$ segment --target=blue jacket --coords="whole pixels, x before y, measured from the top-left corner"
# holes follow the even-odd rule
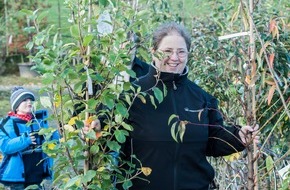
[[[32,145],[29,135],[29,133],[33,132],[37,133],[42,127],[47,128],[47,121],[43,120],[43,118],[34,118],[30,124],[25,121],[13,116],[10,116],[7,121],[0,130],[0,150],[3,156],[3,158],[0,167],[0,181],[11,182],[27,182],[27,176],[25,181],[25,173],[29,173],[30,177],[35,178],[35,182],[41,182],[41,180],[47,177],[51,177],[51,169],[53,162],[51,158],[45,159],[48,156],[42,152],[41,146],[44,140],[43,136],[36,135],[37,145]],[[35,164],[31,167],[31,163],[43,163],[41,164]],[[44,112],[47,116],[47,112],[43,110],[37,113]],[[25,161],[25,157],[29,161],[27,162]],[[30,169],[26,166],[29,165]],[[29,179],[29,184],[31,181]],[[36,179],[37,177],[40,179]]]

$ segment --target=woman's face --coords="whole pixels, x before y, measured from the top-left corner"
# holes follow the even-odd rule
[[[175,73],[182,73],[187,63],[188,59],[188,53],[186,43],[183,37],[177,34],[170,34],[172,35],[165,36],[161,41],[157,50],[153,52],[153,61],[155,62],[155,66],[162,72]]]
[[[25,114],[32,113],[33,105],[33,101],[31,99],[27,99],[21,102],[16,110],[17,114]]]

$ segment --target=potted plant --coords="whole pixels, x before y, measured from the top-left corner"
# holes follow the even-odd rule
[[[29,47],[27,44],[31,41],[39,26],[35,26],[36,13],[32,11],[26,9],[30,9],[34,10],[40,8],[46,8],[49,6],[44,2],[39,2],[23,0],[14,0],[10,1],[4,1],[5,11],[5,21],[6,29],[5,36],[7,49],[6,54],[6,63],[3,63],[10,66],[5,67],[10,69],[8,70],[17,70],[12,68],[18,66],[20,77],[34,77],[39,74],[35,71],[30,69],[34,66],[30,58],[33,54],[33,47]],[[42,20],[46,21],[45,19]]]

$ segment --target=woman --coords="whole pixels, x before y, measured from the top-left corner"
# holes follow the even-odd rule
[[[238,151],[242,151],[245,147],[245,134],[254,130],[249,126],[245,126],[240,129],[236,127],[224,127],[221,114],[217,110],[218,101],[213,97],[187,78],[188,70],[186,66],[191,43],[190,36],[181,25],[174,23],[167,23],[159,27],[155,32],[153,36],[153,62],[149,69],[149,73],[134,83],[141,87],[141,91],[146,92],[153,95],[152,87],[156,87],[163,91],[163,85],[166,85],[167,93],[162,102],[158,104],[156,102],[156,108],[150,102],[149,96],[145,104],[141,100],[137,99],[133,104],[129,112],[128,122],[134,127],[127,142],[125,153],[128,156],[134,154],[141,162],[143,168],[149,168],[153,171],[147,176],[143,175],[138,178],[133,179],[133,186],[129,189],[138,190],[207,190],[214,177],[214,171],[211,165],[207,162],[206,156],[219,156],[228,155]],[[179,121],[187,121],[185,133],[182,139],[178,138],[178,143],[174,140],[171,134],[172,122],[178,122],[177,119],[168,124],[169,119],[172,114],[178,115]],[[254,141],[258,141],[258,136],[256,136]]]
[[[12,91],[10,101],[12,110],[4,120],[2,120],[0,130],[0,150],[3,157],[0,167],[0,181],[5,187],[5,189],[22,190],[28,186],[33,184],[40,185],[43,179],[51,177],[51,173],[50,169],[52,166],[52,160],[47,158],[47,157],[42,151],[41,146],[44,140],[43,136],[37,134],[41,127],[47,127],[47,122],[45,119],[47,116],[47,112],[41,109],[33,114],[33,102],[35,99],[35,95],[30,91],[22,87],[15,87]],[[56,134],[53,135],[57,138]]]

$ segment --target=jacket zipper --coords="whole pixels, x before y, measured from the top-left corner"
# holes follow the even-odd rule
[[[177,171],[178,159],[179,145],[177,142],[175,145],[174,161],[174,171],[172,172],[174,172],[173,176],[174,174],[174,180],[173,178],[174,182],[173,180],[174,185],[172,186],[174,186],[174,190],[177,190]],[[172,81],[173,89],[174,90],[173,93],[172,100],[174,108],[174,113],[178,115],[177,111],[176,104],[174,96],[175,92],[174,91],[178,90],[177,89],[177,87],[174,80]]]
[[[174,80],[173,83],[173,89],[176,90],[177,90],[177,87]]]

